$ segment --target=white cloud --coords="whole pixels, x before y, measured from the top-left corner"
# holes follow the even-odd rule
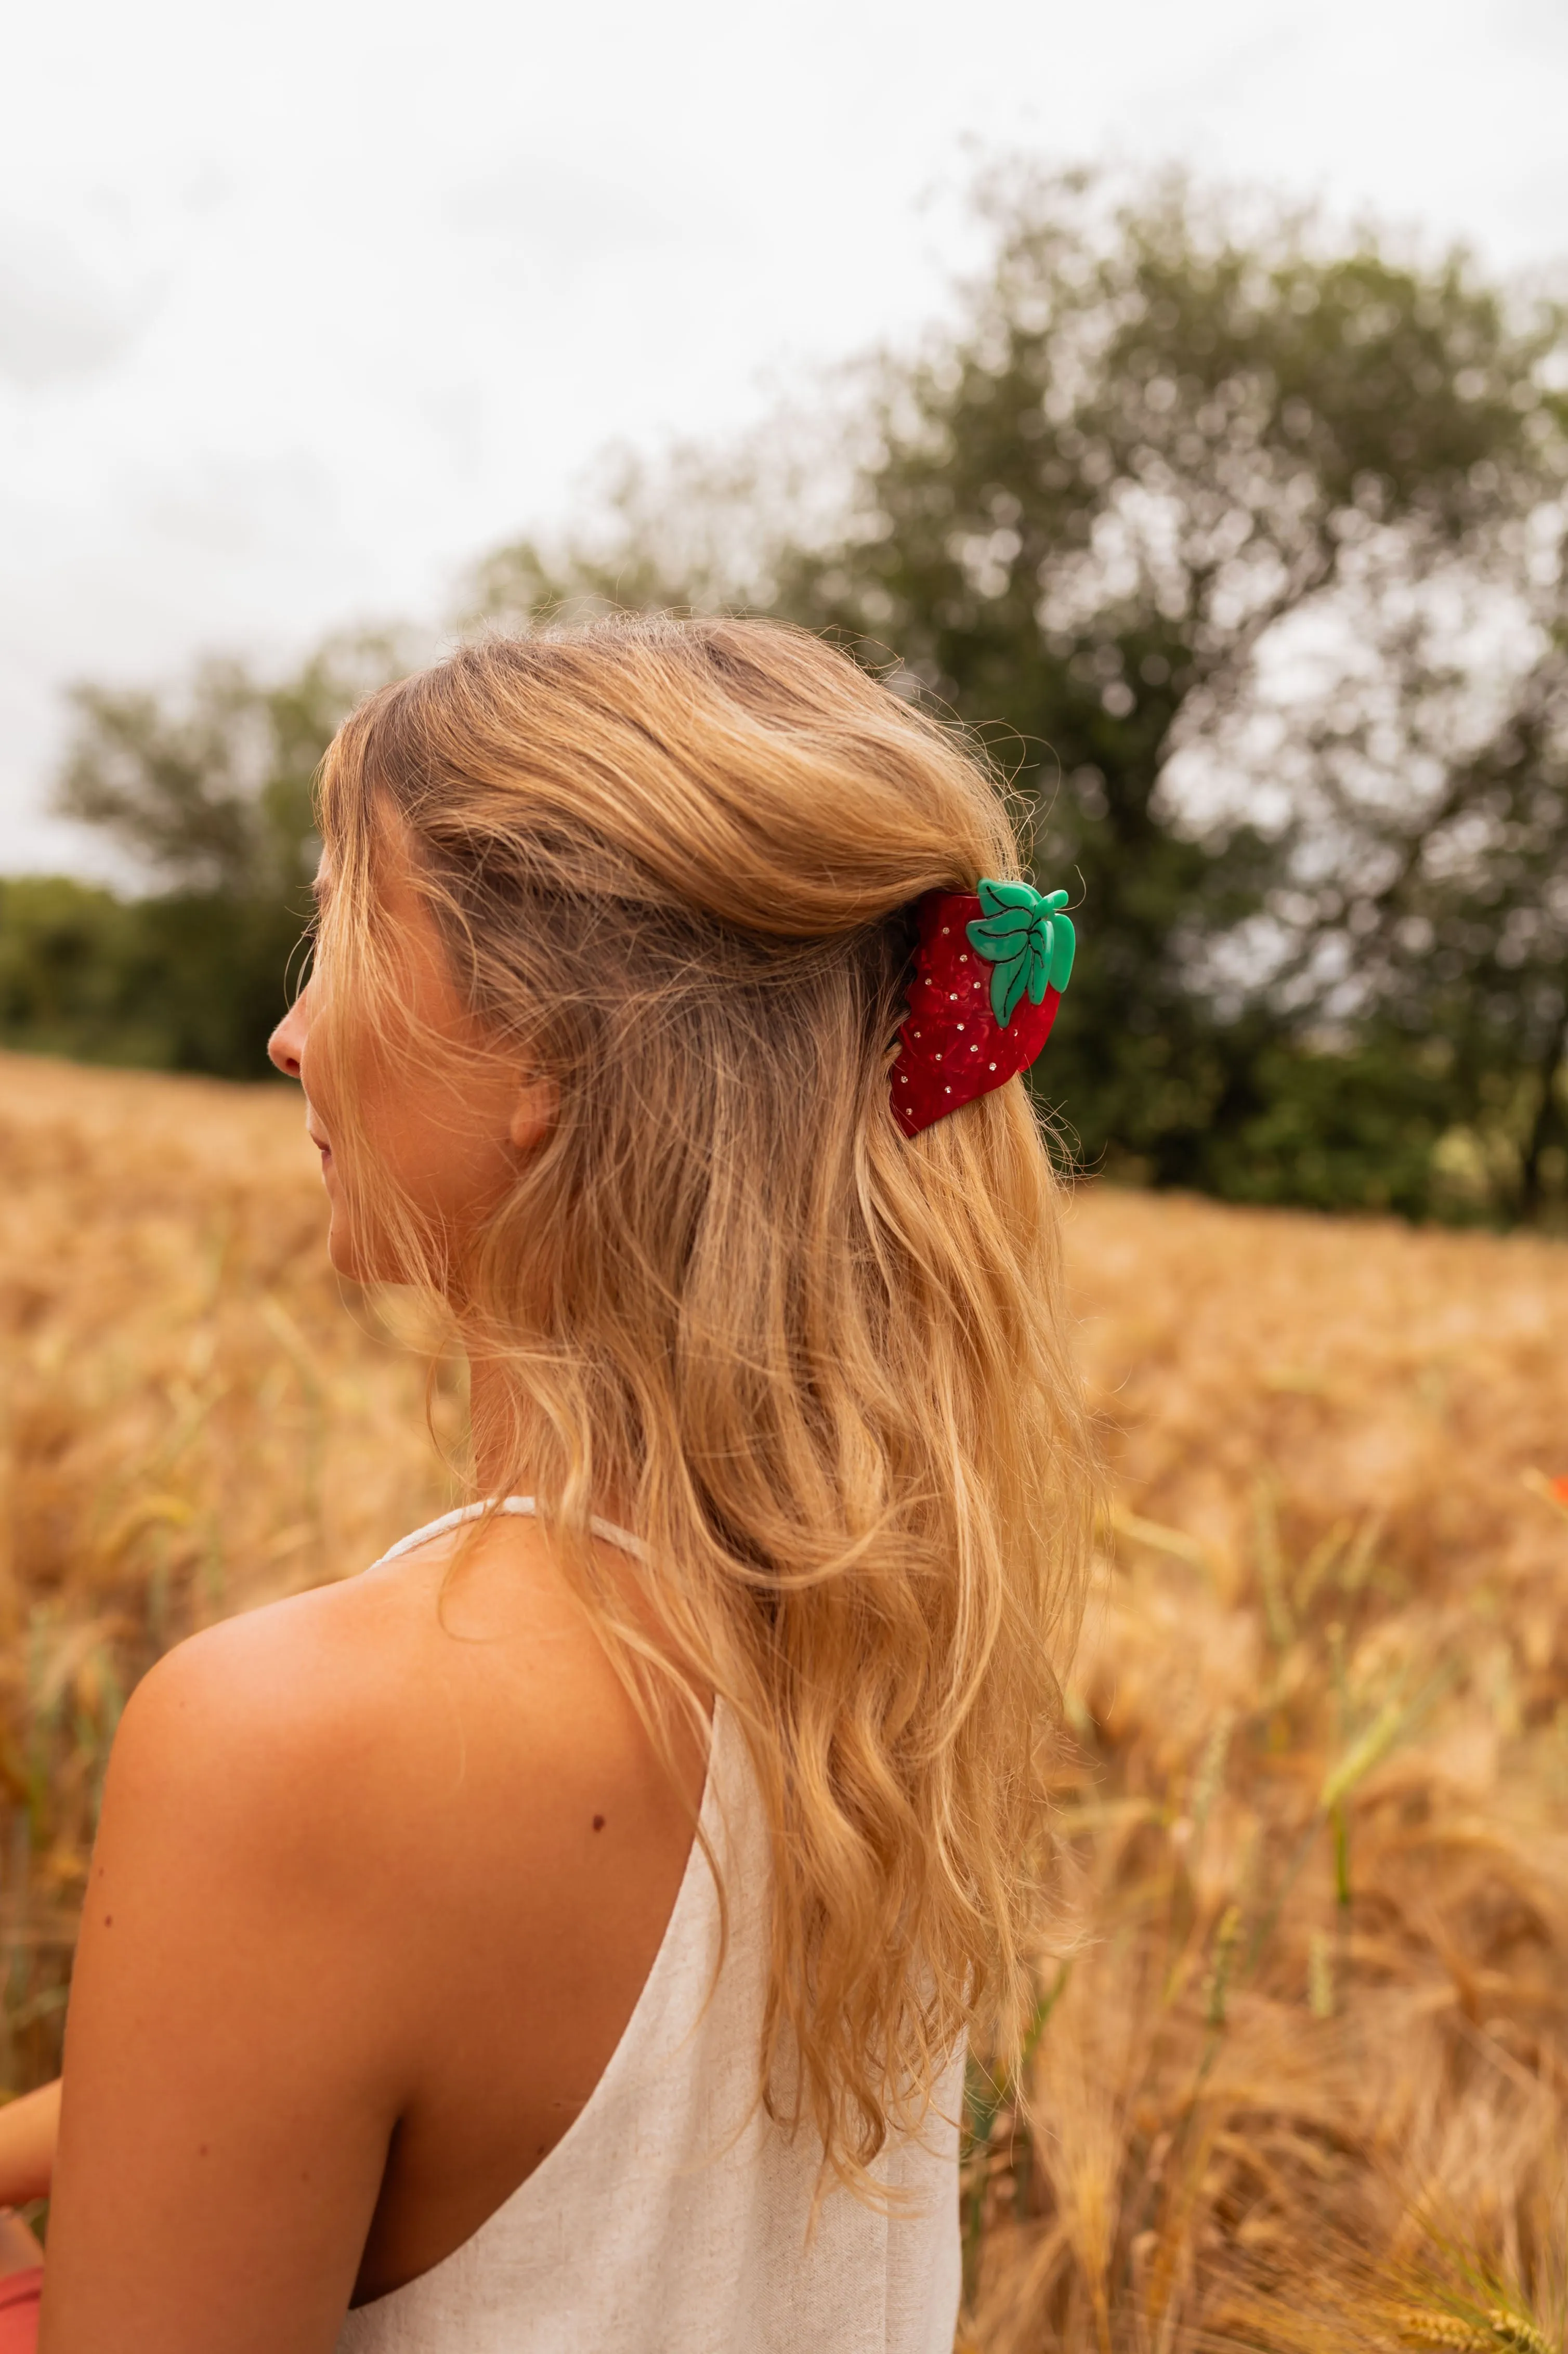
[[[606,441],[720,433],[758,410],[768,380],[912,327],[942,301],[948,270],[974,251],[956,201],[968,141],[1151,161],[1185,154],[1203,171],[1259,178],[1473,238],[1501,264],[1547,258],[1568,215],[1568,22],[1556,0],[1103,0],[1092,10],[1051,0],[806,0],[762,12],[721,0],[603,0],[591,11],[506,0],[272,0],[265,13],[177,0],[81,0],[70,10],[28,10],[7,30],[8,130],[1,166],[0,295],[0,866],[62,855],[37,815],[57,739],[58,684],[69,675],[167,676],[200,648],[238,644],[283,653],[341,620],[438,609],[458,567],[482,547],[567,507],[581,470]]]

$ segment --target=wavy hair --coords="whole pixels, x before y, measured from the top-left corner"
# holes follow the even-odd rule
[[[890,1117],[887,1079],[921,893],[1019,873],[1018,850],[999,790],[966,745],[816,638],[754,620],[624,619],[471,647],[374,695],[344,723],[323,762],[319,813],[335,878],[317,949],[324,1007],[391,1021],[387,928],[376,892],[391,816],[477,1024],[556,1082],[559,1113],[461,1265],[381,1189],[401,1275],[452,1300],[466,1347],[492,1362],[485,1451],[538,1500],[623,1674],[694,1717],[706,1691],[721,1694],[743,1729],[773,1835],[771,1978],[759,2078],[776,2113],[815,2124],[830,2169],[864,2194],[887,2133],[915,2120],[966,2028],[1009,2031],[1026,1999],[1047,1854],[1046,1779],[1086,1564],[1096,1469],[1065,1320],[1058,1189],[1029,1095],[1014,1081],[906,1141]],[[640,1532],[653,1568],[636,1614],[625,1607],[588,1533],[608,1499]]]

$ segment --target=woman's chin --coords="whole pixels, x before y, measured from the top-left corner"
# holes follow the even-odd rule
[[[327,1240],[328,1256],[334,1271],[350,1281],[364,1282],[371,1279],[362,1264],[362,1257],[351,1226],[340,1209],[334,1206]]]
[[[339,1203],[334,1203],[327,1241],[329,1261],[335,1272],[346,1280],[364,1286],[403,1283],[408,1279],[401,1269],[396,1254],[383,1238],[373,1236],[371,1247],[366,1247]]]

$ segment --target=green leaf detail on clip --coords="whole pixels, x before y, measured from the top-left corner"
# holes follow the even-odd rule
[[[1065,991],[1071,976],[1075,950],[1075,931],[1071,919],[1065,912],[1057,912],[1050,920],[1052,941],[1050,960],[1049,985],[1060,994]]]
[[[982,879],[977,886],[983,916],[965,928],[969,940],[979,955],[993,966],[991,988],[991,1009],[999,1028],[1007,1029],[1024,993],[1038,1006],[1048,986],[1063,991],[1071,974],[1075,945],[1075,927],[1062,911],[1069,895],[1063,889],[1042,895],[1028,885]]]

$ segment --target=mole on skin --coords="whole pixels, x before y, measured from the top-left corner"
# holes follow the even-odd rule
[[[596,1815],[592,1820],[592,1829],[597,1832],[604,1828],[606,1819],[601,1815]]]

